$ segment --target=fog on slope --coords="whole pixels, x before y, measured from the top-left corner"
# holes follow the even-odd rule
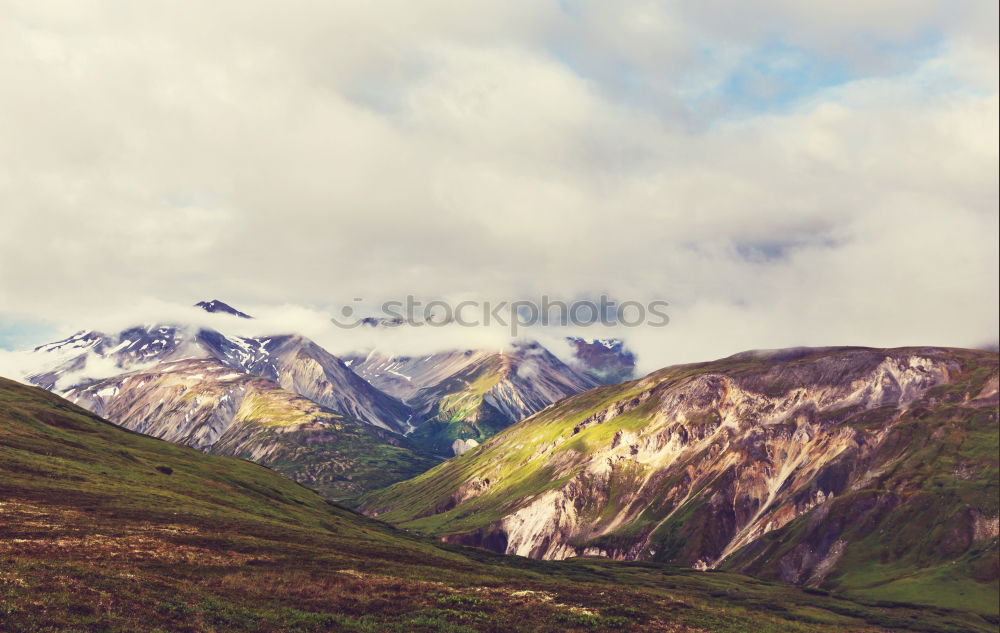
[[[500,352],[510,349],[520,341],[533,340],[542,344],[565,362],[573,362],[573,350],[564,338],[574,333],[586,338],[597,338],[600,333],[607,335],[616,332],[605,328],[576,328],[536,327],[526,329],[521,336],[512,336],[506,326],[484,327],[461,327],[457,325],[383,328],[363,326],[351,329],[339,329],[329,320],[334,311],[293,305],[246,305],[233,303],[235,309],[253,315],[249,319],[221,312],[211,313],[195,305],[180,305],[162,301],[137,302],[131,309],[65,319],[62,336],[38,341],[37,346],[64,339],[82,331],[114,333],[142,325],[152,326],[163,325],[177,326],[193,333],[205,327],[231,336],[262,337],[296,333],[308,337],[339,357],[375,350],[386,356],[418,356],[458,350],[477,350]],[[0,375],[20,380],[52,363],[52,359],[41,358],[29,349],[0,350]],[[87,369],[86,378],[103,378],[119,372],[114,366],[96,360]]]
[[[763,310],[742,305],[712,302],[668,308],[670,323],[663,327],[606,327],[598,325],[586,327],[530,326],[512,337],[508,326],[461,327],[453,323],[443,327],[421,326],[337,328],[329,319],[339,307],[229,302],[234,307],[255,317],[249,320],[223,313],[209,313],[197,307],[158,300],[140,301],[127,310],[62,317],[60,327],[66,336],[83,329],[114,333],[138,324],[183,324],[193,329],[208,327],[230,335],[256,337],[293,333],[305,335],[339,357],[375,350],[385,356],[418,356],[466,349],[502,351],[520,340],[537,341],[570,366],[574,361],[574,349],[565,339],[573,335],[588,339],[621,339],[637,357],[637,377],[673,364],[709,360],[752,349],[772,349],[801,346],[854,345],[885,346],[928,345],[979,348],[997,344],[975,329],[953,327],[944,308],[938,305],[939,317],[915,300],[909,317],[890,324],[861,311],[843,312],[841,319],[818,331],[813,326],[817,313],[837,307],[800,301],[790,295]],[[39,368],[25,350],[0,350],[0,375],[19,380]],[[801,322],[788,324],[779,331],[773,327],[787,311],[801,314]],[[89,366],[91,378],[103,378],[117,373],[114,367]],[[877,304],[893,301],[891,297],[871,297],[873,314],[879,312]],[[925,331],[929,313],[938,332],[932,336]],[[992,318],[984,313],[979,317],[984,323]]]
[[[69,337],[10,356],[21,361],[17,375],[25,382],[63,394],[118,423],[198,447],[212,446],[231,424],[248,397],[245,385],[224,392],[226,407],[206,395],[220,379],[205,378],[210,368],[230,382],[255,377],[272,381],[269,390],[284,389],[353,420],[412,437],[417,448],[446,456],[477,442],[563,398],[609,381],[619,382],[632,372],[632,359],[617,342],[574,340],[575,347],[589,353],[575,357],[577,368],[569,366],[535,342],[507,341],[505,345],[473,350],[462,347],[462,338],[449,340],[450,351],[412,357],[386,356],[376,349],[340,358],[301,334],[288,334],[288,324],[256,318],[217,299],[195,303],[195,312],[176,310],[145,316],[146,323],[117,330],[136,316],[122,315],[104,322],[116,330],[82,330]]]

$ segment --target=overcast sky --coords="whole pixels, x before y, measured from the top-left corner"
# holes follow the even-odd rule
[[[672,362],[716,357],[748,348],[831,344],[976,346],[996,342],[998,326],[998,174],[997,3],[980,0],[611,2],[521,0],[344,2],[0,0],[0,347],[18,347],[134,312],[221,298],[243,309],[291,315],[288,328],[311,323],[357,296],[373,303],[411,293],[425,297],[504,299],[546,294],[569,299],[607,292],[621,299],[670,301],[671,324],[664,329],[628,331],[647,368]]]

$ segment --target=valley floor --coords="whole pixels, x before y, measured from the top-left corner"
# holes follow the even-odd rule
[[[991,631],[996,627],[976,616],[900,605],[866,604],[730,574],[690,572],[650,565],[587,560],[547,563],[471,550],[433,551],[433,545],[414,543],[411,548],[427,547],[426,556],[392,547],[392,535],[381,544],[344,542],[335,533],[324,536],[305,530],[271,524],[268,533],[223,533],[186,515],[164,523],[163,517],[111,516],[85,508],[7,498],[0,505],[0,630],[12,633],[58,631],[159,632],[440,632],[444,633],[578,631],[693,632],[701,631],[758,632]]]

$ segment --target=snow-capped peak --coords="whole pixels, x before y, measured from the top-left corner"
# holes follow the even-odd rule
[[[210,313],[224,313],[247,319],[251,319],[251,316],[234,308],[231,306],[217,299],[214,299],[209,301],[201,301],[195,304],[195,307],[199,307]]]

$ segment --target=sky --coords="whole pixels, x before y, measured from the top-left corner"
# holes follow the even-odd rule
[[[816,2],[785,0],[677,2],[556,0],[339,2],[0,0],[0,228],[0,348],[21,349],[74,331],[183,313],[195,301],[216,297],[263,318],[268,327],[303,331],[343,350],[359,341],[329,327],[325,317],[359,297],[369,306],[400,297],[509,300],[546,295],[570,300],[606,293],[621,300],[670,302],[670,326],[618,331],[639,354],[642,368],[718,357],[747,349],[813,345],[991,345],[998,339],[998,19],[996,2],[908,0]],[[457,332],[395,334],[399,345],[466,346],[498,335],[467,328]]]

